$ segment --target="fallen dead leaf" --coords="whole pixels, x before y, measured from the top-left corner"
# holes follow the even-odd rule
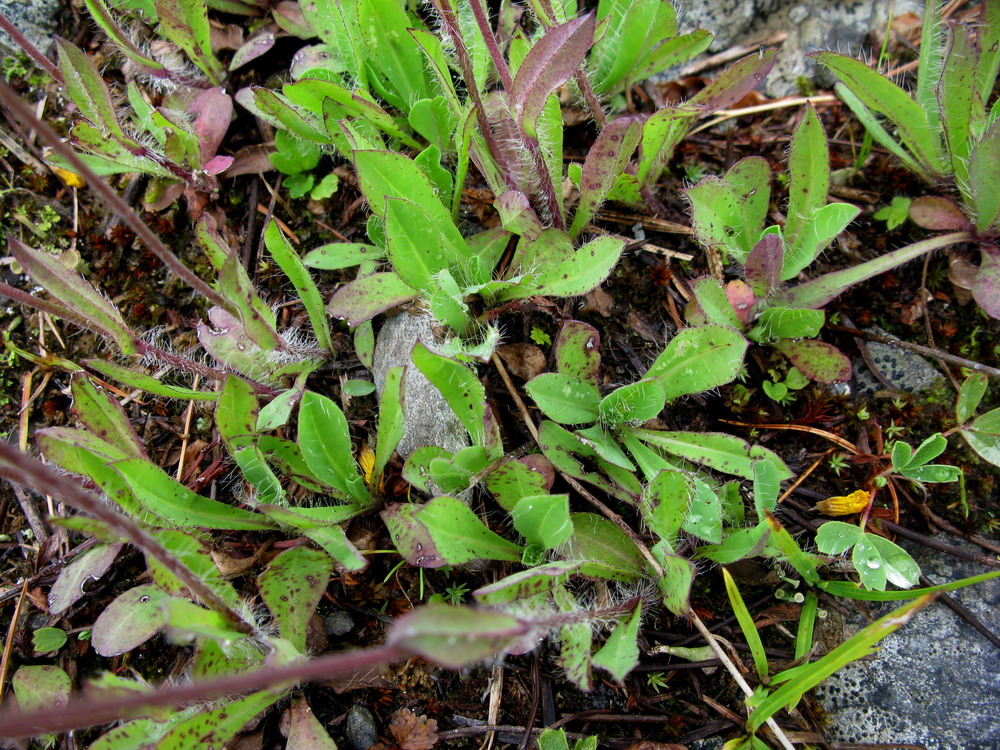
[[[530,380],[545,371],[546,365],[546,357],[543,351],[536,345],[525,343],[512,343],[499,346],[497,351],[509,371],[523,380]]]

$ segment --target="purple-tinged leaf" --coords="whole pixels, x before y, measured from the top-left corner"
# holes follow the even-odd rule
[[[761,238],[749,253],[744,263],[744,273],[751,288],[757,296],[764,297],[771,293],[779,284],[784,255],[784,246],[782,238],[779,234],[769,233]]]
[[[294,2],[290,0],[281,0],[272,10],[273,17],[278,26],[291,35],[304,39],[314,38],[316,33],[305,19],[299,2]]]
[[[332,561],[326,553],[302,545],[282,552],[274,559],[257,579],[260,593],[276,622],[280,636],[289,640],[299,652],[305,653],[308,623],[327,586],[332,570]]]
[[[241,45],[234,54],[229,66],[229,71],[234,71],[266,53],[272,49],[276,41],[275,26],[270,24],[258,31]]]
[[[71,680],[64,670],[54,665],[37,665],[35,666],[21,666],[12,677],[11,683],[20,711],[27,712],[43,709],[57,713],[69,703],[71,688]]]
[[[496,605],[528,598],[551,590],[555,584],[564,580],[581,566],[582,562],[556,561],[515,573],[496,582],[482,587],[473,592],[473,596],[478,603],[486,605]]]
[[[393,272],[381,272],[359,278],[340,288],[331,299],[328,308],[330,315],[339,320],[347,320],[349,325],[356,326],[394,307],[405,304],[418,296],[418,292],[404,282]]]
[[[198,137],[201,162],[207,169],[207,164],[217,153],[230,124],[233,114],[233,103],[231,98],[222,88],[215,87],[205,90],[196,97],[188,108],[188,113],[195,116],[194,129]]]
[[[73,322],[106,335],[114,341],[123,354],[131,354],[137,351],[136,336],[132,333],[116,308],[82,277],[68,269],[54,256],[30,248],[11,236],[8,240],[9,251],[25,271],[56,300],[73,314]]]
[[[604,201],[619,175],[622,174],[639,142],[642,132],[642,124],[640,118],[633,116],[617,118],[602,129],[587,155],[582,172],[579,204],[569,233],[571,237],[577,237]]]
[[[530,242],[534,242],[542,232],[543,226],[525,194],[516,190],[507,190],[495,199],[494,205],[500,216],[503,228],[526,239]]]
[[[47,600],[50,614],[61,614],[85,595],[84,586],[87,582],[99,580],[111,566],[123,546],[123,542],[111,544],[99,544],[76,557],[70,564],[63,568],[49,591]]]
[[[408,504],[391,504],[379,514],[389,531],[397,552],[410,564],[424,568],[438,568],[447,564],[446,560],[439,553],[430,534],[424,525],[416,520],[412,515],[423,506]]]
[[[911,201],[908,211],[910,218],[917,224],[926,229],[942,231],[956,231],[967,230],[971,228],[969,220],[959,206],[949,199],[941,196],[923,196]]]
[[[72,376],[71,389],[73,402],[72,409],[82,424],[98,437],[110,443],[133,457],[149,458],[132,425],[118,401],[110,396],[106,390],[97,388],[85,374],[78,372]]]
[[[66,88],[81,114],[95,126],[114,136],[124,137],[109,90],[97,68],[88,56],[74,45],[61,39],[56,39],[60,67]]]
[[[214,176],[226,171],[234,163],[234,157],[221,155],[208,160],[203,166],[203,170],[206,174]]]
[[[744,329],[748,324],[752,310],[757,298],[750,286],[746,282],[739,280],[734,280],[726,284],[725,291],[728,301]]]
[[[407,650],[445,667],[456,669],[493,656],[502,651],[530,629],[528,625],[507,614],[444,604],[430,604],[418,608],[398,620],[392,628],[386,642],[390,646]]]
[[[164,628],[167,622],[166,612],[163,605],[168,595],[156,586],[147,584],[135,587],[121,594],[104,609],[94,623],[91,642],[96,652],[102,656],[109,657],[124,653],[137,647],[151,638]]]
[[[764,79],[773,67],[777,50],[771,49],[744,58],[728,68],[715,80],[690,99],[687,104],[696,105],[710,111],[726,108],[737,102],[757,87]]]
[[[972,294],[978,305],[993,318],[1000,319],[1000,252],[995,246],[982,245],[980,269],[975,278],[972,288]]]
[[[522,62],[508,94],[511,107],[515,113],[518,124],[525,133],[533,136],[535,124],[544,107],[549,95],[570,78],[580,66],[593,43],[596,17],[592,13],[547,30],[540,40],[535,43]]]
[[[600,364],[600,334],[594,327],[580,321],[568,320],[563,323],[554,343],[554,354],[558,372],[575,377],[582,381],[597,385]]]
[[[780,340],[774,343],[774,347],[787,357],[801,372],[813,381],[829,384],[848,381],[851,377],[852,371],[850,360],[837,348],[827,343],[811,339],[795,340]]]
[[[973,147],[969,165],[969,189],[976,216],[976,228],[980,233],[995,232],[1000,228],[1000,182],[997,178],[997,166],[1000,162],[1000,118],[990,126],[981,140]]]
[[[253,284],[236,251],[228,256],[219,272],[219,291],[237,313],[244,329],[252,341],[263,349],[282,349],[282,341],[275,328],[276,320],[274,312],[262,301]]]
[[[287,747],[300,748],[304,750],[337,750],[337,746],[313,712],[305,698],[299,697],[294,700],[288,711],[289,718]]]

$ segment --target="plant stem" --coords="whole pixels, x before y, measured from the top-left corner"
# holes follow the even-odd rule
[[[510,165],[506,162],[490,127],[482,99],[476,86],[471,61],[449,0],[432,0],[450,37],[454,40],[456,54],[464,77],[467,83],[467,90],[473,102],[477,120],[484,140],[494,160],[501,170],[504,180],[511,189],[517,189],[517,185],[510,174]]]
[[[486,44],[503,86],[508,93],[512,90],[513,83],[509,68],[505,61],[480,0],[468,0],[473,11],[478,26]],[[474,79],[471,84],[475,86]]]
[[[818,309],[852,286],[892,269],[931,251],[951,245],[975,240],[974,234],[968,231],[961,231],[936,236],[909,245],[882,256],[860,264],[852,268],[826,274],[777,295],[773,304],[799,308]]]
[[[160,563],[168,571],[181,580],[194,595],[212,609],[224,617],[240,632],[249,633],[251,628],[237,615],[203,582],[131,519],[117,512],[92,494],[86,491],[71,478],[18,451],[7,443],[0,441],[0,475],[13,482],[27,486],[37,491],[58,497],[63,501],[105,523],[139,549]],[[0,736],[9,736],[1,728]]]
[[[304,662],[298,662],[279,667],[267,667],[217,679],[157,690],[152,693],[136,693],[75,701],[57,709],[51,707],[24,714],[9,709],[0,714],[0,735],[8,738],[27,737],[71,730],[119,720],[137,709],[174,706],[203,701],[232,693],[241,693],[275,687],[283,683],[326,679],[335,674],[348,674],[373,669],[383,664],[403,659],[411,655],[402,649],[391,646],[380,646],[375,648],[328,655]]]
[[[91,186],[123,220],[158,258],[176,275],[187,283],[192,289],[215,305],[235,314],[235,310],[228,301],[185,266],[182,262],[136,214],[109,185],[79,158],[77,154],[44,123],[34,113],[6,83],[0,81],[0,100],[15,117],[35,130],[43,142],[71,165],[73,170],[83,177]]]
[[[0,27],[36,64],[50,75],[61,87],[64,83],[62,75],[58,68],[47,58],[34,45],[4,14],[0,11]]]

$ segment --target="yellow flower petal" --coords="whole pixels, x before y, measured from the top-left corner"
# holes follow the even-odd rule
[[[53,166],[51,168],[56,175],[69,187],[80,188],[85,187],[86,183],[84,179],[79,175],[68,170]]]
[[[371,486],[372,474],[374,468],[375,458],[375,453],[366,443],[362,443],[359,452],[358,461],[363,473],[366,485]]]
[[[867,506],[870,500],[870,492],[863,490],[857,490],[846,496],[834,496],[827,499],[816,504],[816,509],[829,516],[837,516],[848,515],[860,512]]]

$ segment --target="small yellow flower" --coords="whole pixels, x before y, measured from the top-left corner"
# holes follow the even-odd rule
[[[51,169],[67,186],[77,188],[82,188],[86,186],[86,183],[83,177],[73,172],[56,166],[52,166]]]
[[[868,505],[871,496],[869,492],[864,490],[857,490],[845,496],[833,496],[816,504],[816,509],[829,516],[836,516],[849,515],[860,512]]]
[[[358,459],[359,466],[361,467],[366,485],[371,487],[373,470],[375,461],[375,453],[368,444],[363,442],[360,448]]]

